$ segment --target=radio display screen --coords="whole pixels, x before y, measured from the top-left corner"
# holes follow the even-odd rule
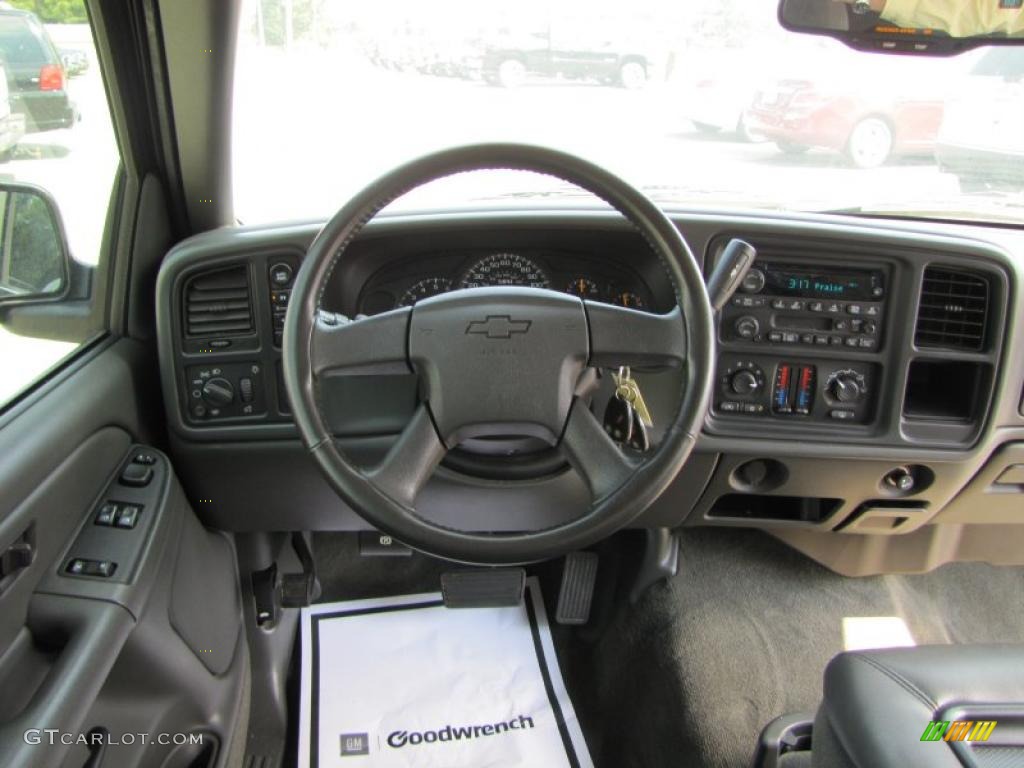
[[[864,271],[824,271],[811,268],[770,265],[765,268],[766,282],[764,292],[771,295],[792,296],[811,298],[824,298],[870,300],[879,300],[884,292],[881,273]]]

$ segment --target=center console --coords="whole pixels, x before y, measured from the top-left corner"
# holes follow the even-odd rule
[[[891,312],[888,302],[892,265],[878,263],[850,266],[824,255],[782,253],[759,248],[759,256],[735,295],[722,311],[719,324],[720,351],[714,400],[714,414],[724,419],[762,420],[778,422],[847,425],[868,425],[874,419],[881,373],[881,358]]]

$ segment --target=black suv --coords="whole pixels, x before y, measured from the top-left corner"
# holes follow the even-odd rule
[[[25,132],[38,132],[71,126],[78,120],[78,112],[66,89],[66,75],[59,53],[38,17],[30,11],[0,10],[0,50],[10,83],[11,111],[25,115]]]

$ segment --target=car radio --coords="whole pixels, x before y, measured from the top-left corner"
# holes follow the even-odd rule
[[[882,270],[829,269],[818,265],[766,262],[755,265],[745,277],[737,293],[723,310],[720,331],[722,341],[754,342],[769,345],[801,345],[841,347],[869,351],[878,350],[883,325],[886,293],[885,274]]]

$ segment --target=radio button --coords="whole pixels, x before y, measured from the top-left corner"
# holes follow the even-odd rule
[[[719,404],[719,410],[724,413],[737,412],[740,410],[740,403],[732,401],[724,401]]]
[[[878,305],[869,305],[865,307],[864,314],[870,317],[877,317],[880,313],[880,309]]]
[[[874,349],[876,346],[876,340],[872,338],[865,338],[863,337],[859,339],[859,347],[863,349]]]
[[[844,410],[836,409],[830,411],[829,414],[830,418],[837,420],[853,420],[855,417],[855,412],[850,410]]]
[[[809,302],[808,307],[810,311],[820,313],[825,311],[825,306],[824,302],[820,301]]]
[[[770,342],[778,343],[783,341],[783,336],[782,332],[778,331],[770,331],[767,337]]]
[[[764,405],[759,403],[745,403],[742,407],[743,413],[752,414],[759,414],[764,412]]]
[[[830,303],[826,305],[826,312],[832,314],[840,314],[843,310],[843,305],[839,303]]]
[[[834,335],[830,337],[830,344],[833,346],[841,346],[843,343],[843,337]]]
[[[859,341],[857,337],[850,336],[845,339],[845,346],[850,347],[859,347]]]
[[[739,296],[733,298],[732,303],[735,306],[745,308],[760,308],[766,305],[766,297],[748,296]]]
[[[845,319],[833,319],[832,329],[835,331],[844,333],[850,330],[850,322]]]
[[[799,343],[800,336],[796,333],[792,332],[787,332],[783,334],[783,339],[784,343]]]
[[[773,309],[779,309],[777,310],[785,309],[787,304],[786,300],[781,298],[776,298],[778,299],[773,299],[771,305]]]
[[[805,344],[814,344],[814,334],[808,334],[810,333],[801,335],[801,342]]]
[[[814,339],[814,343],[817,345],[827,346],[829,343],[829,337],[825,335],[815,335]]]
[[[860,315],[863,313],[863,309],[862,305],[858,304],[848,304],[847,307],[847,313],[851,315]]]

